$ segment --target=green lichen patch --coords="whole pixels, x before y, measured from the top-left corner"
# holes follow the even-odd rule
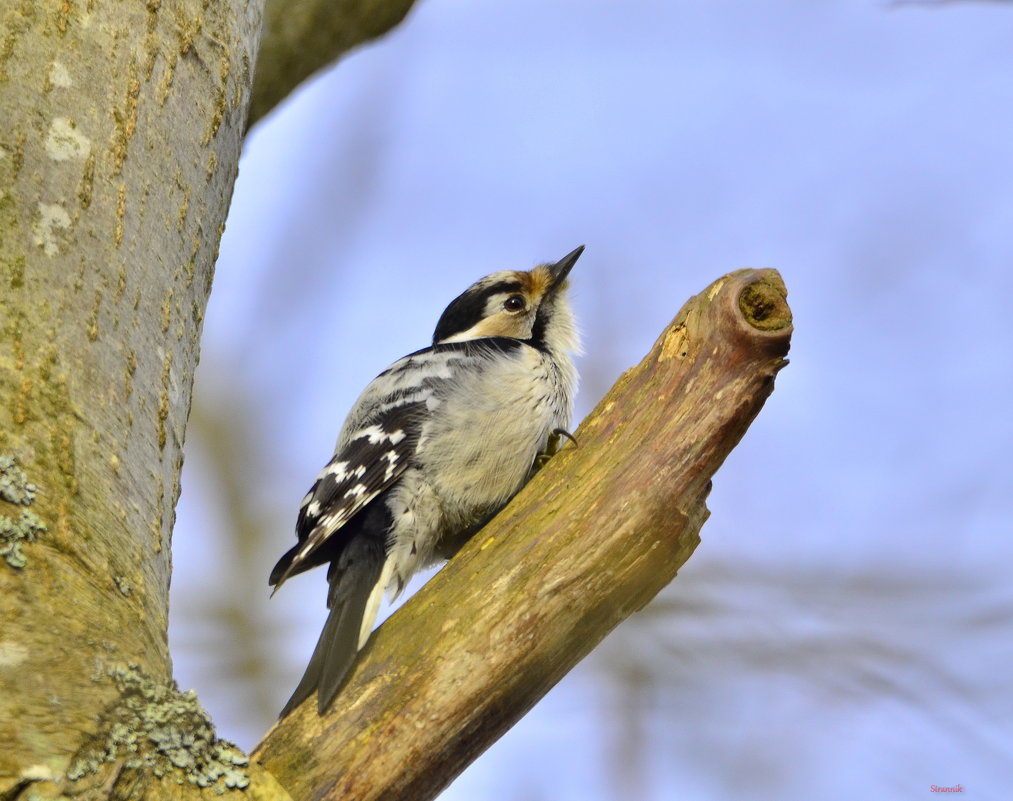
[[[0,515],[0,557],[15,569],[22,569],[28,562],[22,547],[25,543],[33,543],[40,534],[46,531],[46,525],[35,513],[27,509],[23,509],[15,516]],[[30,506],[33,502],[38,488],[28,480],[27,475],[18,467],[15,458],[6,454],[0,454],[0,500],[19,506]]]
[[[112,679],[119,692],[119,700],[102,717],[97,733],[78,753],[66,777],[74,782],[97,774],[109,763],[120,763],[124,770],[137,771],[149,777],[182,784],[188,783],[220,793],[244,789],[249,785],[248,758],[233,743],[217,738],[212,723],[193,692],[181,693],[174,683],[167,685],[155,681],[144,675],[136,665],[119,665],[94,678],[101,680]]]
[[[18,466],[14,457],[4,454],[0,454],[0,499],[16,505],[30,506],[34,500],[37,489],[34,484],[30,483],[27,476]]]
[[[12,567],[18,569],[25,567],[27,560],[22,548],[22,544],[34,542],[40,534],[46,530],[46,526],[38,516],[29,510],[23,510],[17,520],[0,514],[0,556]]]

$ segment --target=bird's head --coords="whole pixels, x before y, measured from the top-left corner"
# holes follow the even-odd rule
[[[566,295],[568,274],[585,248],[580,246],[557,262],[539,265],[528,271],[499,271],[482,278],[451,302],[442,315],[436,327],[433,339],[434,344],[458,342],[486,337],[506,337],[528,341],[536,347],[556,353],[576,352],[579,347],[577,330]]]

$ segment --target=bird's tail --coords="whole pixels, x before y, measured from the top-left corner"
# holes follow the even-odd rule
[[[329,614],[306,670],[293,694],[280,713],[280,717],[286,716],[316,691],[319,714],[324,714],[342,687],[360,647],[360,630],[364,627],[363,620],[370,599],[381,575],[384,560],[382,550],[373,548],[361,548],[357,554],[344,553],[339,563],[332,563],[328,575],[330,586],[328,598]]]

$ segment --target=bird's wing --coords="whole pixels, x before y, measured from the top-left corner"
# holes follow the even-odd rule
[[[515,349],[519,341],[501,338],[487,338],[457,343],[439,344],[413,353],[397,361],[369,384],[351,410],[340,435],[334,456],[318,475],[316,481],[301,503],[296,525],[298,544],[282,557],[271,573],[270,584],[277,588],[289,577],[331,559],[334,549],[324,547],[325,543],[336,545],[332,538],[369,503],[397,481],[411,463],[430,412],[441,403],[441,399],[462,376],[479,372],[494,354]]]
[[[408,466],[418,442],[424,404],[417,402],[400,405],[387,411],[381,419],[348,433],[332,458],[319,474],[301,504],[296,525],[298,544],[284,556],[272,572],[270,583],[277,587],[291,576],[329,559],[312,559],[313,555],[369,503],[398,479]]]

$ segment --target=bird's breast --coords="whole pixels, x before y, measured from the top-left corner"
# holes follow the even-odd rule
[[[467,376],[437,402],[430,420],[424,425],[418,453],[425,474],[431,481],[452,526],[469,525],[495,511],[509,500],[522,486],[538,453],[543,450],[552,429],[569,425],[570,397],[557,368],[546,355],[526,346],[514,358],[499,360]]]

